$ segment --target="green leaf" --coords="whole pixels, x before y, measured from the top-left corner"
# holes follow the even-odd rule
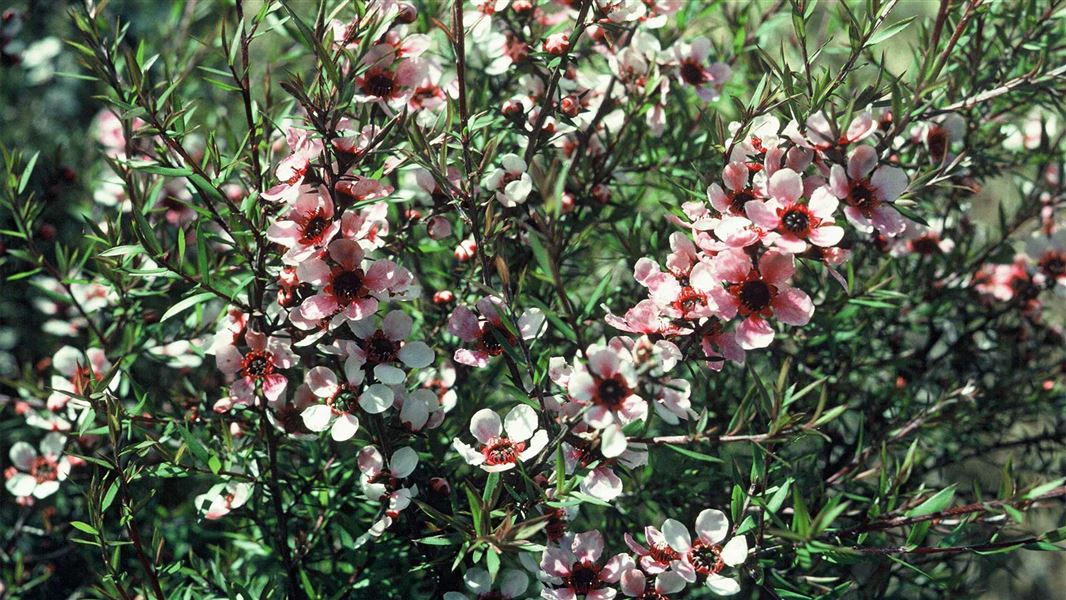
[[[954,497],[955,491],[955,484],[938,492],[920,504],[906,513],[906,517],[914,517],[923,516],[940,512],[946,509],[951,503]]]
[[[867,46],[872,46],[884,41],[894,36],[905,29],[914,21],[915,17],[910,17],[899,22],[880,30],[872,35],[867,42]]]
[[[98,530],[89,524],[81,521],[72,521],[71,524],[74,528],[91,535],[97,535],[99,534]]]
[[[715,463],[722,463],[723,461],[719,458],[698,452],[673,444],[666,444],[665,446],[678,453],[690,458],[704,462]]]
[[[216,297],[215,292],[202,292],[186,298],[171,306],[161,317],[160,322],[166,321],[176,315],[193,306],[210,300]]]

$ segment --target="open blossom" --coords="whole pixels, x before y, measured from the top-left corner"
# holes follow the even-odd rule
[[[528,196],[532,190],[532,180],[527,171],[527,164],[522,158],[515,154],[506,154],[501,157],[502,166],[497,168],[486,177],[483,184],[486,189],[494,190],[496,198],[504,207],[512,207],[525,203]]]
[[[306,185],[285,218],[277,220],[268,230],[266,235],[269,240],[284,246],[289,249],[282,257],[282,261],[290,265],[297,265],[310,258],[327,245],[340,230],[340,223],[334,220],[334,212],[333,203],[323,186],[315,188]]]
[[[346,356],[344,368],[347,379],[354,384],[362,383],[366,374],[372,375],[372,380],[389,385],[398,385],[403,383],[407,375],[404,369],[424,368],[433,363],[434,352],[422,341],[405,341],[410,335],[413,323],[411,317],[399,310],[393,310],[386,314],[379,326],[375,326],[372,319],[348,323],[357,340],[340,342]]]
[[[548,442],[547,431],[538,428],[538,416],[532,407],[520,403],[512,409],[502,421],[498,413],[490,409],[481,409],[471,417],[470,431],[480,445],[476,449],[457,438],[453,440],[453,446],[468,464],[479,466],[487,472],[500,472],[512,469],[520,462],[524,462],[536,456]]]
[[[769,180],[770,198],[764,202],[750,202],[745,205],[745,212],[753,223],[764,230],[775,232],[770,244],[786,252],[797,253],[805,251],[809,243],[822,247],[833,246],[843,238],[844,230],[835,224],[834,214],[839,202],[826,187],[817,188],[806,205],[799,202],[803,192],[803,183],[800,175],[790,169],[781,169],[774,173]]]
[[[395,395],[390,387],[380,383],[369,385],[360,392],[359,386],[350,382],[342,385],[333,371],[327,367],[317,366],[308,371],[306,383],[312,393],[323,402],[304,409],[300,415],[306,428],[314,432],[330,431],[332,439],[336,441],[345,441],[352,438],[359,429],[359,420],[355,410],[359,408],[371,414],[380,414],[393,406]]]
[[[890,205],[904,192],[908,184],[907,177],[901,168],[879,165],[876,151],[872,146],[864,145],[855,149],[849,158],[846,171],[839,165],[833,165],[830,177],[830,192],[845,203],[844,213],[850,223],[858,230],[869,234],[876,227],[885,237],[895,237],[906,229],[906,219]]]
[[[328,257],[308,259],[297,266],[297,273],[300,280],[314,285],[319,291],[303,302],[298,310],[301,321],[293,323],[299,326],[331,319],[331,328],[343,322],[366,319],[377,311],[380,298],[385,298],[406,289],[411,279],[410,273],[392,262],[384,259],[371,262],[364,270],[364,251],[357,241],[347,239],[336,239],[328,245]]]
[[[49,410],[57,412],[66,407],[72,399],[87,394],[92,380],[100,381],[111,369],[111,364],[101,348],[88,348],[84,352],[71,346],[63,346],[54,355],[52,365],[59,374],[51,376],[50,385],[53,390],[46,401]],[[108,384],[113,390],[120,380],[116,377]]]
[[[9,457],[13,466],[3,473],[6,479],[5,487],[12,495],[29,500],[30,498],[43,499],[53,494],[59,489],[60,485],[69,475],[74,462],[71,457],[62,455],[67,438],[61,433],[53,432],[44,436],[40,443],[40,453],[28,443],[21,441],[14,443],[9,450]]]
[[[392,44],[383,43],[373,46],[363,58],[362,62],[366,69],[355,81],[358,92],[354,100],[361,102],[376,103],[392,111],[401,111],[418,84],[425,76],[427,66],[424,60],[413,57],[404,57]]]
[[[762,199],[763,195],[761,191],[749,184],[749,170],[747,165],[741,162],[730,162],[723,170],[724,189],[716,182],[711,184],[707,189],[707,197],[713,207],[723,215],[746,216],[745,208],[748,202]],[[693,226],[702,229],[701,222],[697,221]],[[713,224],[705,228],[713,228]]]
[[[386,515],[394,519],[398,516],[400,512],[409,506],[412,498],[417,494],[417,486],[404,487],[401,482],[413,472],[419,461],[417,452],[409,447],[402,447],[393,452],[387,463],[378,448],[374,446],[367,446],[360,450],[357,461],[360,469],[360,485],[367,498],[373,501],[381,502],[386,505]]]
[[[251,495],[252,484],[241,481],[231,480],[231,481],[214,485],[206,493],[198,495],[194,501],[194,505],[199,507],[201,515],[207,520],[217,520],[246,504]]]
[[[717,100],[722,88],[731,75],[731,68],[723,62],[709,62],[711,43],[707,37],[698,37],[689,44],[678,42],[674,47],[674,61],[677,67],[677,73],[679,80],[685,84],[694,86],[699,97],[707,102]]]
[[[619,581],[623,572],[633,567],[633,558],[621,553],[613,556],[604,564],[599,564],[604,548],[604,539],[599,531],[589,531],[563,538],[558,545],[549,545],[541,557],[540,567],[546,578],[546,586],[541,597],[551,600],[577,600],[579,596],[587,600],[611,600],[618,592],[614,587]]]
[[[443,600],[515,600],[522,597],[528,587],[529,579],[525,572],[515,569],[504,569],[500,571],[498,578],[499,586],[498,590],[494,590],[491,576],[485,569],[474,567],[467,570],[463,577],[464,584],[472,596],[458,592],[451,591],[444,593]]]
[[[219,370],[229,377],[236,378],[230,386],[230,393],[238,404],[251,404],[254,400],[257,387],[261,388],[263,394],[269,402],[276,402],[285,391],[288,379],[278,371],[292,367],[298,362],[299,358],[291,352],[289,340],[278,336],[267,336],[260,332],[250,330],[243,336],[250,350],[242,355],[235,345],[226,345],[216,348],[216,363]]]
[[[706,577],[705,583],[714,592],[720,595],[731,595],[740,591],[739,582],[719,574],[726,568],[743,564],[747,560],[748,544],[744,535],[735,536],[726,541],[730,531],[728,519],[721,511],[714,509],[705,509],[698,514],[695,524],[696,539],[694,541],[687,527],[675,520],[667,518],[662,527],[663,538],[678,558],[671,562],[671,568],[688,582],[694,582],[700,577]]]
[[[453,359],[458,363],[476,367],[485,367],[491,357],[501,355],[504,350],[503,344],[516,345],[518,340],[503,323],[499,310],[503,308],[503,303],[499,298],[487,296],[477,302],[476,306],[480,316],[464,306],[457,307],[449,317],[448,331],[468,343],[473,344],[474,348],[461,348],[455,351]],[[518,331],[524,340],[534,339],[539,333],[545,319],[543,312],[536,308],[527,310],[517,319]]]
[[[774,340],[774,331],[767,320],[772,316],[787,324],[800,326],[808,323],[815,310],[809,296],[801,290],[790,286],[788,282],[795,270],[792,256],[771,250],[763,254],[755,265],[745,251],[731,250],[719,254],[712,265],[699,265],[693,272],[692,280],[695,287],[716,296],[720,315],[727,320],[739,314],[743,320],[736,330],[739,346],[746,350],[768,346]]]
[[[669,239],[672,251],[666,261],[666,270],[662,271],[656,263],[649,258],[640,258],[634,266],[634,277],[638,283],[648,288],[650,297],[655,303],[662,315],[675,319],[694,320],[711,316],[715,308],[711,299],[706,295],[694,289],[688,282],[693,267],[701,260],[700,253],[690,239],[680,232],[673,232]]]

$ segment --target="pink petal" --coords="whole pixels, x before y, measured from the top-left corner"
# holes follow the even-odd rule
[[[746,350],[768,347],[774,338],[774,331],[767,321],[757,316],[750,316],[740,324],[737,330],[737,339],[741,347]]]

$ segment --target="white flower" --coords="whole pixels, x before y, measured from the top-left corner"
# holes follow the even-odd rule
[[[475,413],[471,420],[470,431],[481,445],[477,450],[456,438],[452,445],[468,464],[479,466],[487,472],[500,472],[512,469],[517,463],[526,461],[538,454],[548,442],[547,432],[537,428],[537,414],[529,405],[520,404],[513,408],[502,423],[499,415],[491,409],[482,409]],[[506,430],[507,436],[501,436],[502,431]]]
[[[532,180],[527,172],[527,164],[522,158],[514,154],[506,154],[501,157],[502,168],[495,169],[483,182],[486,188],[496,191],[496,199],[506,207],[512,207],[525,203],[528,196],[532,189]]]
[[[10,493],[19,498],[31,496],[38,499],[46,498],[58,490],[61,482],[68,477],[72,464],[70,457],[61,456],[66,440],[63,434],[55,432],[46,435],[40,442],[40,455],[30,444],[20,441],[12,445],[9,451],[10,460],[17,471],[10,473],[5,486]]]

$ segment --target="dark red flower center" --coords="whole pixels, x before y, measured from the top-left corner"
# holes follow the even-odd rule
[[[389,71],[381,69],[372,69],[364,79],[363,90],[369,95],[375,96],[383,98],[388,97],[392,94],[395,84],[393,76]]]
[[[1054,284],[1055,280],[1066,275],[1066,252],[1051,250],[1045,253],[1039,261],[1038,266],[1043,273],[1051,280],[1049,283]]]
[[[514,464],[518,462],[520,454],[525,450],[526,446],[525,442],[512,441],[505,437],[496,437],[491,439],[482,447],[481,451],[485,459],[485,464],[491,466],[507,464]]]
[[[45,456],[38,456],[30,468],[30,475],[34,477],[38,483],[57,480],[59,474],[57,461]]]
[[[271,374],[274,372],[274,359],[271,353],[263,351],[256,351],[252,350],[243,357],[240,375],[253,379],[259,379]]]
[[[732,192],[729,198],[729,207],[732,212],[737,215],[745,215],[744,208],[747,203],[756,199],[756,197],[752,191],[745,189]]]
[[[367,338],[357,342],[366,354],[366,367],[371,368],[380,364],[390,363],[396,361],[401,347],[401,342],[390,339],[382,330],[376,330],[374,334]]]
[[[325,217],[321,209],[317,209],[303,224],[301,236],[301,241],[306,244],[311,244],[320,242],[325,231],[330,224],[330,220]]]
[[[705,295],[686,285],[681,291],[672,305],[681,313],[683,318],[688,318],[688,315],[699,307],[705,303]]]
[[[912,251],[918,254],[929,255],[936,253],[940,251],[938,240],[933,235],[925,235],[914,239],[909,242],[909,246]]]
[[[668,563],[680,558],[680,554],[666,544],[654,544],[649,547],[649,556],[655,561],[659,563]]]
[[[759,314],[769,308],[776,295],[776,288],[755,275],[742,282],[731,285],[729,290],[739,302],[741,315]]]
[[[865,179],[857,179],[850,182],[847,196],[845,200],[847,204],[861,211],[864,215],[868,215],[881,204],[876,194],[869,181]]]
[[[689,59],[682,62],[679,68],[679,75],[683,81],[691,85],[697,86],[706,81],[706,75],[703,67],[694,60]]]
[[[352,271],[342,270],[334,271],[331,278],[330,288],[329,292],[333,294],[340,305],[346,306],[355,300],[368,296],[368,289],[363,285],[364,273],[360,268]]]
[[[616,375],[609,378],[599,380],[595,400],[596,403],[606,406],[612,410],[616,410],[620,408],[625,399],[630,396],[630,389],[620,375]]]
[[[926,140],[930,155],[935,160],[941,160],[946,154],[948,143],[948,138],[947,131],[943,128],[939,126],[934,126],[927,132]]]
[[[803,236],[809,233],[812,223],[811,217],[805,208],[799,207],[791,207],[784,212],[781,216],[781,224],[784,229],[795,236]]]
[[[687,555],[690,563],[698,574],[703,575],[717,574],[723,570],[726,566],[721,557],[722,546],[716,544],[712,545],[705,544],[701,540],[697,540],[691,547]]]
[[[497,336],[500,336],[510,344],[516,343],[517,339],[502,327],[498,327],[490,323],[484,323],[481,329],[478,344],[480,350],[491,356],[497,356],[503,353],[503,346]]]
[[[564,579],[564,584],[573,591],[578,594],[586,594],[601,587],[601,582],[599,577],[600,567],[593,563],[586,561],[572,565],[569,576]]]

